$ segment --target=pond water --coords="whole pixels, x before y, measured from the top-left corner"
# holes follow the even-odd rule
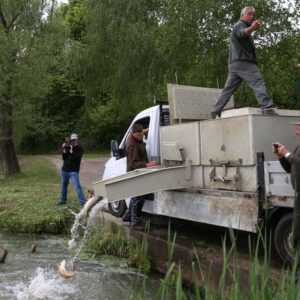
[[[8,250],[8,254],[5,263],[0,265],[0,300],[20,299],[24,300],[41,299],[90,299],[127,299],[131,296],[141,292],[144,281],[146,285],[146,299],[152,299],[159,285],[159,278],[154,275],[150,277],[140,274],[136,269],[128,269],[125,265],[123,268],[120,260],[105,257],[100,260],[80,260],[78,264],[78,268],[74,277],[70,279],[62,278],[57,271],[59,263],[68,256],[67,240],[59,237],[47,236],[10,235],[4,233],[0,233],[0,244]],[[33,244],[37,246],[37,252],[32,254],[31,250]]]
[[[0,231],[0,246],[8,250],[8,254],[5,263],[0,264],[0,300],[6,300],[19,299],[23,300],[44,299],[46,300],[75,299],[103,300],[128,299],[133,296],[143,293],[143,299],[152,299],[158,289],[160,282],[160,278],[154,274],[147,276],[138,272],[137,270],[128,268],[124,262],[116,258],[104,257],[99,260],[77,258],[77,270],[73,278],[66,279],[57,274],[58,266],[63,259],[71,260],[74,256],[69,249],[68,244],[70,244],[69,237],[47,236],[35,236],[16,234],[8,234]],[[36,252],[32,253],[32,246],[36,244]]]

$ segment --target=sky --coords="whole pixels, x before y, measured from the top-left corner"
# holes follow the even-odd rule
[[[64,3],[68,3],[68,0],[58,0],[58,4]]]

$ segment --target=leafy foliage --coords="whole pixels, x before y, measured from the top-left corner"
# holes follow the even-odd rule
[[[170,82],[191,85],[223,88],[227,76],[228,40],[232,26],[239,18],[241,8],[249,4],[245,0],[226,1],[216,0],[212,1],[196,0],[185,1],[173,0],[166,1],[158,0],[72,0],[66,5],[60,6],[45,20],[39,15],[32,16],[30,26],[22,20],[17,26],[27,29],[19,36],[14,37],[15,42],[26,35],[23,45],[18,65],[14,72],[14,101],[16,134],[15,139],[24,151],[46,151],[55,147],[65,135],[77,130],[86,149],[108,148],[111,138],[121,138],[133,115],[142,109],[152,105],[153,101],[166,99],[166,84]],[[294,66],[300,61],[299,52],[300,1],[253,0],[252,4],[256,9],[256,15],[263,21],[263,28],[253,36],[257,47],[261,71],[269,92],[277,106],[281,108],[300,109],[299,72]],[[235,94],[236,106],[258,106],[257,102],[251,90],[244,83]],[[5,46],[1,51],[0,61],[8,58],[15,44],[7,45],[5,40],[1,40]],[[8,64],[3,64],[3,68],[10,68]],[[32,5],[38,3],[32,0]]]

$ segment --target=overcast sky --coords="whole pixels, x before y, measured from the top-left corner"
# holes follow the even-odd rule
[[[65,3],[69,2],[67,1],[69,0],[58,0],[58,4]]]

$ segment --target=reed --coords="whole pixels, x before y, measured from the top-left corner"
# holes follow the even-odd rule
[[[268,247],[266,232],[259,232],[256,244],[252,245],[249,239],[249,258],[251,262],[248,279],[248,289],[243,288],[241,281],[241,275],[238,267],[236,238],[233,230],[229,230],[228,234],[230,241],[230,247],[226,246],[227,235],[223,240],[222,244],[223,260],[223,265],[221,274],[217,288],[213,290],[210,286],[211,275],[210,270],[204,272],[201,260],[195,248],[194,247],[195,259],[191,265],[193,277],[193,289],[186,289],[183,282],[180,264],[178,267],[173,261],[170,255],[168,263],[169,267],[155,297],[156,300],[161,299],[167,300],[169,299],[184,300],[188,299],[203,300],[258,300],[256,299],[265,300],[295,300],[300,299],[300,287],[295,283],[296,265],[296,261],[290,269],[283,266],[280,278],[274,278],[270,266],[270,247]],[[176,235],[171,239],[169,227],[168,253],[172,254]],[[264,254],[262,259],[259,255],[262,250]],[[199,283],[199,278],[202,283],[200,287]]]

